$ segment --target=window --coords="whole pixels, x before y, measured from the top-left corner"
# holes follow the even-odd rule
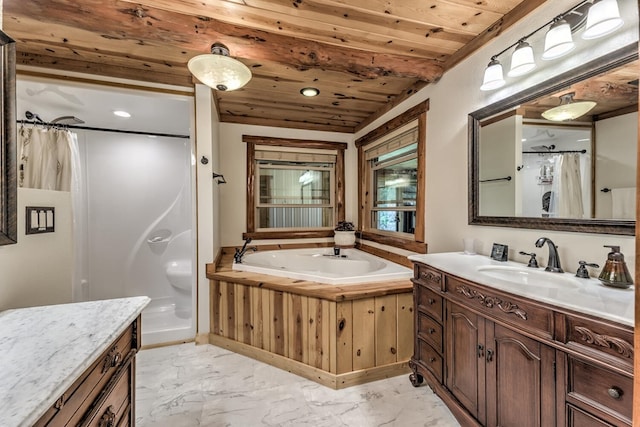
[[[413,108],[359,139],[356,143],[359,150],[359,199],[360,211],[359,220],[362,230],[362,236],[366,239],[419,252],[425,252],[424,237],[424,152],[426,129],[426,113],[429,103],[423,103]]]
[[[247,232],[245,237],[262,238],[324,237],[332,235],[335,224],[344,218],[344,152],[347,144],[341,143],[244,136],[243,140],[247,143]]]

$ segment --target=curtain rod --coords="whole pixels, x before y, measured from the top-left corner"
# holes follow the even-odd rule
[[[577,153],[584,154],[588,151],[585,149],[581,149],[583,150],[566,150],[546,151],[523,151],[522,154],[538,154],[542,155],[549,154],[572,153]]]
[[[47,126],[61,128],[69,128],[73,129],[97,131],[141,135],[161,137],[168,137],[185,139],[189,139],[191,137],[188,135],[172,134],[148,132],[140,131],[132,131],[119,129],[101,128],[66,124],[50,123],[37,121],[21,120],[17,120],[17,123],[24,124],[29,124]]]

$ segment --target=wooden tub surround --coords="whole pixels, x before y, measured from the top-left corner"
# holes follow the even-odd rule
[[[209,342],[264,362],[336,389],[394,376],[409,372],[408,363],[413,353],[413,311],[412,284],[410,280],[338,286],[232,270],[233,248],[224,248],[214,264],[207,264],[207,276],[210,280],[211,313]]]

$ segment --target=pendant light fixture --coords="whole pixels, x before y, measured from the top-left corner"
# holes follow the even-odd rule
[[[622,26],[624,22],[620,16],[617,0],[595,0],[589,10],[587,17],[587,22],[585,30],[582,34],[582,39],[594,39],[604,36],[613,32]]]
[[[508,74],[509,77],[521,76],[533,70],[536,66],[533,49],[526,41],[520,40],[513,53],[511,59],[511,65]]]
[[[216,42],[212,45],[210,54],[199,55],[190,59],[187,65],[190,72],[200,81],[204,84],[217,90],[224,91],[232,91],[240,88],[247,84],[252,76],[251,72],[248,67],[241,62],[229,56],[229,50],[225,45]]]
[[[501,63],[494,57],[493,57],[485,70],[483,82],[479,90],[486,91],[493,90],[502,87],[505,83],[503,75],[503,69]]]
[[[592,101],[574,101],[575,92],[571,92],[560,96],[560,105],[547,110],[542,113],[542,117],[551,121],[565,121],[574,120],[584,115],[596,106],[596,102]]]
[[[554,20],[545,37],[544,51],[542,55],[542,60],[550,60],[558,58],[565,55],[575,48],[575,45],[572,38],[571,26],[562,18]]]

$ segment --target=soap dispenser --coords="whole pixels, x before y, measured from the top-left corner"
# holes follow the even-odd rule
[[[620,251],[620,246],[606,245],[603,246],[612,249],[608,254],[607,260],[599,277],[599,280],[605,285],[620,288],[627,288],[633,284],[633,279],[628,270],[624,260],[624,256]]]

